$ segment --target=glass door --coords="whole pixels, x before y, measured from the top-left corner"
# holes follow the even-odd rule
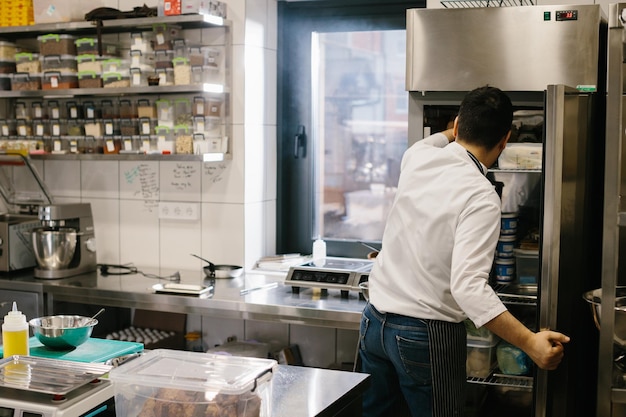
[[[413,2],[402,4],[329,5],[325,2],[280,3],[279,34],[279,67],[282,73],[279,79],[279,163],[278,252],[310,253],[312,240],[320,237],[326,240],[329,256],[364,257],[371,249],[366,246],[379,247],[387,213],[395,193],[401,157],[408,144],[408,94],[405,90],[406,45],[405,22],[406,7],[420,7]]]

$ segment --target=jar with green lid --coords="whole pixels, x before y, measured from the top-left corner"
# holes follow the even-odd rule
[[[175,154],[194,154],[193,139],[193,133],[189,125],[177,125],[174,127],[175,141]]]
[[[191,85],[191,67],[189,63],[189,59],[185,57],[177,57],[172,60],[174,71],[174,85]]]
[[[15,53],[16,67],[16,71],[20,73],[37,74],[41,73],[41,64],[39,54],[35,53],[25,52],[21,52],[16,54]]]
[[[171,126],[157,125],[155,128],[155,135],[157,138],[157,148],[159,152],[166,153],[173,153],[175,149],[175,144]]]

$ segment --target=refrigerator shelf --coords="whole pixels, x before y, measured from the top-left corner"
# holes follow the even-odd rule
[[[508,375],[493,373],[487,378],[468,377],[467,382],[485,385],[493,385],[524,389],[532,389],[533,385],[533,378],[528,376],[520,376]]]

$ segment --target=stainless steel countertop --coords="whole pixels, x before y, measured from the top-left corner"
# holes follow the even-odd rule
[[[152,287],[157,283],[166,284],[168,280],[147,278],[140,274],[103,276],[99,271],[61,279],[36,279],[31,272],[0,276],[0,289],[8,289],[43,292],[49,301],[53,300],[181,313],[207,315],[214,317],[248,319],[358,330],[361,314],[366,302],[359,299],[359,293],[350,291],[347,298],[342,298],[339,290],[328,290],[326,294],[317,289],[301,288],[299,294],[292,293],[291,287],[283,284],[285,274],[252,271],[234,279],[216,279],[213,294],[207,298],[183,295],[156,294]],[[180,270],[182,284],[207,285],[203,271]],[[278,283],[276,288],[254,291],[241,296],[239,291],[273,282]],[[166,276],[174,272],[138,268],[143,272]]]
[[[349,407],[350,403],[358,402],[360,407],[361,397],[369,382],[369,374],[313,368],[308,368],[282,365],[278,365],[272,379],[272,416],[279,417],[295,417],[336,416],[341,410],[347,415],[354,415]]]

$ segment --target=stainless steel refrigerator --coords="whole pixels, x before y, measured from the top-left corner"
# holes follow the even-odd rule
[[[415,142],[430,133],[443,129],[454,115],[466,91],[488,84],[508,92],[516,108],[515,141],[522,143],[534,142],[542,152],[540,167],[489,170],[502,187],[503,211],[519,212],[518,243],[526,233],[536,233],[538,251],[534,291],[532,284],[493,285],[513,313],[534,329],[550,328],[569,334],[573,340],[566,347],[566,356],[557,370],[546,372],[534,367],[528,376],[503,375],[496,366],[489,378],[467,379],[472,386],[487,387],[485,396],[475,400],[474,409],[481,416],[500,415],[504,411],[510,416],[589,416],[594,414],[597,373],[597,332],[581,294],[598,286],[600,280],[604,138],[606,44],[606,22],[599,5],[569,5],[565,6],[532,6],[450,9],[411,9],[407,11],[407,69],[406,87],[409,92],[409,138]],[[529,124],[527,115],[533,115],[535,121]]]

